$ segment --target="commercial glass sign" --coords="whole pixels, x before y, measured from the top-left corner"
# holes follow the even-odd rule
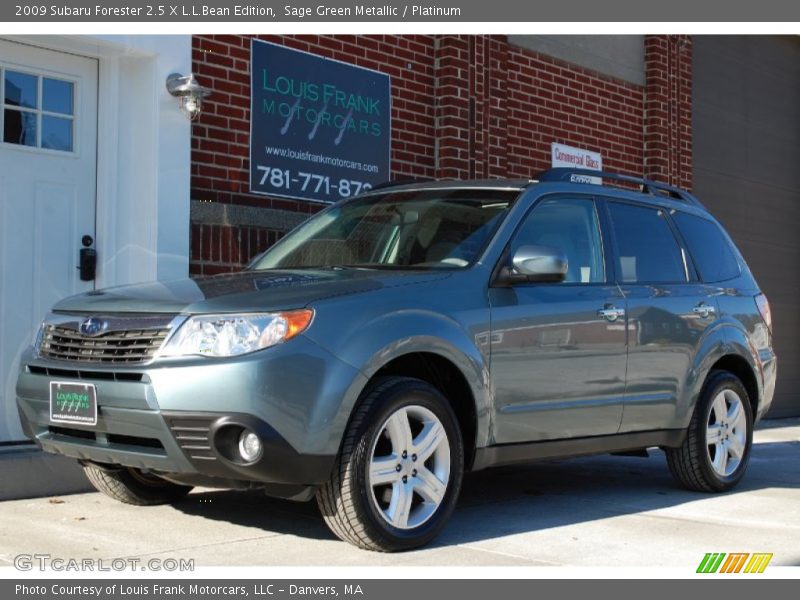
[[[572,147],[564,144],[553,142],[551,145],[551,167],[566,167],[602,171],[602,154],[581,148]],[[580,175],[572,175],[571,181],[578,183],[588,183],[602,185],[602,178]]]
[[[256,193],[322,202],[332,202],[355,195],[390,179],[391,121],[390,77],[385,74],[254,39],[251,46],[251,101],[250,190]]]

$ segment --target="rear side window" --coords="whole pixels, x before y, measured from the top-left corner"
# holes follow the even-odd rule
[[[612,227],[616,241],[617,249],[616,265],[618,275],[623,283],[671,283],[687,281],[687,274],[683,254],[669,225],[664,210],[609,201],[608,205]]]
[[[740,275],[740,269],[737,258],[719,225],[707,219],[681,212],[673,214],[673,220],[684,239],[693,258],[702,280],[706,282],[717,282],[732,279]]]

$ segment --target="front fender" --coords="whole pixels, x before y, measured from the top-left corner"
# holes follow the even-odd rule
[[[323,335],[315,336],[313,330],[306,335],[340,359],[358,369],[365,376],[349,388],[338,411],[336,430],[343,433],[350,415],[367,381],[385,365],[394,359],[411,353],[424,352],[439,355],[454,364],[465,378],[472,392],[477,418],[476,444],[480,448],[488,443],[491,420],[491,405],[488,358],[482,354],[475,339],[478,334],[454,320],[438,313],[417,309],[413,309],[375,315],[362,321],[359,325],[338,336]]]

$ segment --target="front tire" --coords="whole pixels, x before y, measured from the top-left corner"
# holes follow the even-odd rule
[[[100,492],[113,499],[123,503],[141,506],[149,506],[173,503],[185,497],[193,488],[189,486],[175,484],[148,473],[133,468],[105,469],[90,464],[84,466],[84,472],[92,485]]]
[[[752,445],[753,419],[749,396],[741,381],[734,375],[725,371],[712,371],[704,386],[694,412],[685,440],[680,447],[666,449],[667,461],[672,474],[677,481],[690,490],[709,492],[722,492],[732,489],[744,476],[749,459]]]
[[[387,377],[379,380],[368,389],[353,415],[330,479],[318,491],[317,500],[325,522],[337,537],[364,549],[387,552],[407,550],[424,545],[437,535],[453,511],[459,494],[463,475],[464,451],[458,422],[449,403],[437,389],[424,381],[405,377]]]

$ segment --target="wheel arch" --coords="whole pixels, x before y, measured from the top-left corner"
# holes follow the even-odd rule
[[[712,372],[721,370],[728,372],[734,375],[741,381],[747,392],[749,401],[754,419],[758,412],[760,400],[760,395],[758,381],[754,370],[751,364],[743,357],[740,354],[730,353],[722,356],[714,362],[706,376],[706,380]]]
[[[742,382],[748,394],[754,417],[758,414],[762,393],[762,387],[755,350],[750,345],[746,333],[730,323],[721,323],[717,326],[707,331],[695,355],[692,366],[689,371],[684,394],[680,404],[680,421],[687,427],[696,406],[699,397],[711,373],[716,370],[724,370],[737,376]]]
[[[464,443],[465,469],[470,469],[473,462],[477,444],[478,424],[478,415],[474,393],[465,375],[455,363],[440,354],[428,351],[417,351],[399,355],[387,362],[375,372],[366,385],[365,390],[376,379],[386,376],[403,376],[416,378],[431,384],[447,399],[457,418]]]

